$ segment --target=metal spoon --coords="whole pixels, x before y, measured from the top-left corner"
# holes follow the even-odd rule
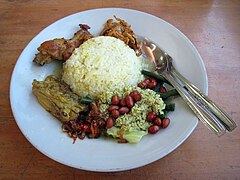
[[[223,111],[214,103],[214,105],[210,99],[188,81],[179,73],[175,69],[172,64],[172,59],[167,53],[162,50],[152,42],[146,38],[138,37],[142,41],[143,45],[142,46],[143,54],[156,68],[156,72],[160,74],[172,84],[176,89],[182,97],[185,102],[186,102],[196,115],[200,121],[204,123],[204,125],[214,132],[219,136],[223,135],[227,128],[227,130],[231,131],[237,126],[235,122]],[[177,81],[178,79],[185,87],[184,89]],[[214,114],[210,111],[208,110],[213,110]],[[179,79],[175,78],[178,77]]]

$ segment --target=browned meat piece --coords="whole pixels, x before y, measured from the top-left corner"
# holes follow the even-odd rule
[[[90,27],[84,24],[80,24],[80,30],[75,33],[72,39],[67,40],[63,38],[58,38],[51,40],[46,41],[42,43],[38,49],[39,53],[35,55],[35,57],[33,61],[40,65],[44,65],[46,62],[47,64],[55,60],[66,61],[71,55],[75,48],[79,47],[82,43],[89,39],[93,37],[93,35],[87,30],[91,28]]]
[[[136,39],[136,36],[128,23],[121,19],[114,16],[114,18],[119,22],[114,22],[114,20],[112,19],[107,20],[107,21],[104,26],[104,28],[101,32],[100,35],[105,36],[110,36],[115,37],[123,41],[131,48],[135,50],[137,56],[140,56],[142,53],[140,47],[141,47],[141,43],[138,43]]]
[[[71,91],[68,85],[53,75],[49,75],[44,81],[40,81],[34,80],[32,84],[32,91],[41,105],[49,112],[58,119],[63,122],[66,122],[72,120],[76,120],[78,117],[80,112],[86,111],[88,107],[86,107],[88,106],[83,104],[79,104],[79,97]]]

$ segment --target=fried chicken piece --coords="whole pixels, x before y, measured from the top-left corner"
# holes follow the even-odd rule
[[[71,91],[69,87],[66,83],[55,76],[53,75],[49,75],[44,81],[40,81],[34,80],[32,84],[32,91],[33,93],[36,97],[38,101],[42,106],[44,108],[54,116],[58,119],[63,122],[66,122],[72,120],[76,120],[78,117],[80,112],[87,111],[87,105],[81,104],[79,104],[79,97]]]
[[[137,38],[133,31],[128,23],[121,19],[114,16],[114,18],[119,22],[114,22],[114,20],[112,19],[108,19],[104,26],[104,28],[101,32],[100,35],[105,36],[111,36],[119,39],[123,41],[131,48],[135,50],[137,56],[140,56],[142,53],[140,46],[141,48],[141,43],[139,43],[137,42]]]
[[[93,37],[93,35],[87,30],[91,28],[89,26],[84,24],[79,25],[81,29],[75,33],[72,39],[67,40],[63,38],[58,38],[51,40],[46,41],[42,43],[38,49],[39,53],[35,55],[35,57],[33,61],[40,65],[44,65],[46,63],[48,64],[54,60],[65,61],[70,57],[75,48],[79,47],[82,43],[89,39]]]

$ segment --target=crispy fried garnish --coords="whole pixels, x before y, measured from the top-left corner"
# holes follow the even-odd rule
[[[67,40],[63,38],[58,38],[51,40],[46,41],[42,43],[38,49],[39,53],[35,55],[35,57],[33,61],[40,65],[44,65],[46,63],[48,64],[54,60],[65,61],[70,57],[75,48],[79,47],[82,43],[89,39],[93,37],[93,35],[87,30],[91,28],[89,26],[84,24],[79,25],[81,29],[75,33],[72,39]]]
[[[141,43],[138,43],[136,39],[137,39],[136,36],[128,23],[121,19],[114,16],[114,18],[118,21],[116,22],[115,23],[113,19],[108,19],[104,26],[104,28],[101,32],[100,35],[105,36],[110,36],[115,37],[123,41],[131,48],[135,50],[137,56],[140,56],[142,53],[140,47],[141,47]]]

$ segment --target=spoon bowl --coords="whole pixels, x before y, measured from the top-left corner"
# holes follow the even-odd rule
[[[147,38],[139,36],[138,35],[138,39],[142,42],[142,50],[144,58],[148,60],[150,63],[154,65],[156,71],[157,69],[158,73],[162,73],[167,67],[167,61],[165,56],[165,52],[162,50]]]

